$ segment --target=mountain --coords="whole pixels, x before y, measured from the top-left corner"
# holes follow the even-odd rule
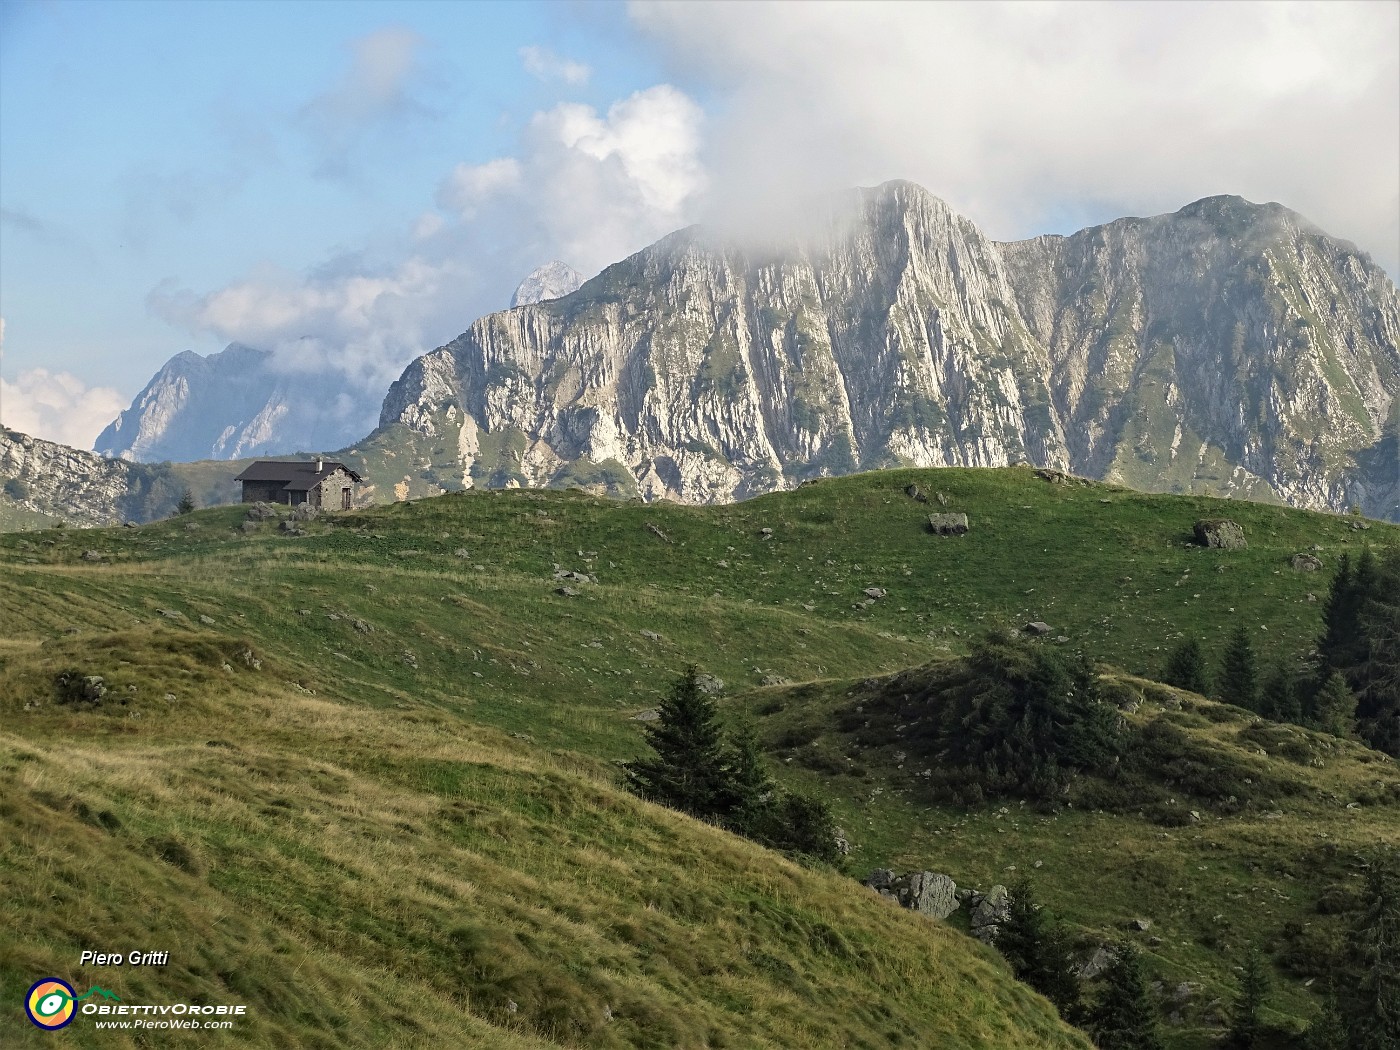
[[[560,298],[577,290],[584,281],[583,275],[566,264],[556,260],[539,267],[526,277],[517,288],[511,299],[511,308],[539,303],[545,301]]]
[[[1400,518],[1397,412],[1400,374],[1400,299],[1391,280],[1360,251],[1323,233],[1286,208],[1229,197],[1206,198],[1169,215],[1123,219],[1074,234],[998,243],[916,184],[893,182],[836,198],[807,234],[768,247],[740,244],[699,226],[679,231],[606,270],[567,296],[481,317],[460,338],[414,361],[391,388],[381,410],[378,440],[398,442],[424,492],[478,485],[594,484],[615,492],[703,504],[789,488],[805,479],[885,466],[999,465],[1023,461],[1152,490],[1210,493]]]
[[[235,343],[206,357],[187,350],[168,360],[127,409],[100,434],[93,447],[103,455],[142,462],[226,459],[340,447],[362,435],[373,416],[372,406],[338,373],[289,373],[276,369],[272,353]]]
[[[238,500],[238,487],[233,480],[240,467],[226,462],[166,463],[144,464],[109,458],[0,427],[0,531],[12,531],[57,523],[87,527],[111,525],[131,521],[142,523],[173,514],[184,491],[189,490],[198,506]]]

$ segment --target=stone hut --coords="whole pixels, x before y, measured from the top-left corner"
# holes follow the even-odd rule
[[[242,503],[266,502],[293,506],[306,504],[323,509],[351,509],[355,503],[362,477],[342,463],[317,459],[313,461],[256,461],[235,478],[242,486]]]

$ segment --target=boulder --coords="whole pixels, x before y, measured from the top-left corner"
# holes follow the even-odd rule
[[[725,684],[721,678],[705,673],[700,673],[697,678],[697,685],[701,692],[707,694],[716,694],[723,691]]]
[[[993,943],[999,933],[1000,927],[1009,918],[1010,906],[1010,897],[1006,887],[999,884],[994,886],[985,894],[974,893],[970,900],[970,925],[972,935],[985,943]]]
[[[1077,973],[1080,978],[1087,980],[1091,980],[1101,975],[1117,958],[1116,952],[1108,946],[1101,946],[1078,968]]]
[[[913,483],[905,487],[904,491],[907,496],[917,502],[924,503],[928,501],[927,495],[920,490],[918,486]]]
[[[887,596],[887,590],[877,587],[869,587],[864,589],[863,593],[871,599],[880,599]]]
[[[1292,556],[1290,563],[1293,570],[1301,572],[1313,572],[1322,569],[1323,565],[1320,559],[1312,554],[1299,553]]]
[[[1198,521],[1192,526],[1196,544],[1204,547],[1222,549],[1246,549],[1247,545],[1243,529],[1239,524],[1227,519],[1208,519]]]
[[[92,562],[101,561],[102,555],[98,550],[88,550],[84,550],[80,556],[81,560]]]
[[[967,515],[963,513],[940,513],[930,515],[928,522],[930,531],[937,535],[962,535],[966,533],[969,527]]]
[[[94,703],[101,700],[108,691],[103,678],[99,676],[83,676],[81,686],[81,695],[83,699]]]
[[[1025,624],[1022,629],[1025,633],[1038,636],[1047,634],[1051,632],[1052,628],[1047,624],[1042,621],[1033,621]]]
[[[939,919],[945,919],[959,908],[959,894],[955,883],[950,877],[930,871],[918,871],[900,875],[888,869],[876,869],[865,881],[865,885],[881,895],[892,899],[902,907]]]

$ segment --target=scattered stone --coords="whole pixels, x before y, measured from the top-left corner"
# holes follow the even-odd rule
[[[774,532],[772,528],[765,527],[760,529],[758,534],[762,540],[770,540],[773,538]]]
[[[1361,521],[1354,521],[1350,523],[1351,529],[1355,531],[1363,531],[1368,530],[1372,527],[1369,522]]]
[[[1089,480],[1052,468],[1040,468],[1035,471],[1035,476],[1052,484],[1072,486],[1086,486],[1090,484]]]
[[[184,525],[185,531],[197,531],[199,528],[199,524],[190,522]]]
[[[1052,629],[1051,626],[1041,621],[1032,621],[1025,624],[1022,629],[1025,632],[1032,635],[1041,636],[1050,633]]]
[[[640,632],[642,637],[653,642],[659,641],[661,637],[659,633],[645,629]]]
[[[887,590],[877,587],[868,587],[863,590],[863,593],[872,600],[876,600],[881,599],[887,596]]]
[[[415,670],[419,667],[416,656],[411,650],[405,649],[401,654],[401,662],[405,665]]]
[[[1129,928],[1139,932],[1145,932],[1151,928],[1152,924],[1152,920],[1144,918],[1134,918],[1129,924]]]
[[[766,674],[761,678],[760,683],[763,686],[783,686],[789,684],[789,679],[777,674]]]
[[[867,879],[864,884],[881,895],[892,899],[903,907],[940,919],[945,919],[959,908],[959,896],[956,884],[950,877],[930,871],[920,871],[899,875],[887,869],[877,869]]]
[[[290,536],[304,536],[306,533],[294,520],[288,519],[279,523],[279,531]]]
[[[252,520],[246,520],[240,523],[239,528],[244,534],[250,534],[257,531],[259,527],[259,523]]]
[[[659,720],[660,716],[658,710],[654,709],[648,709],[635,714],[631,719],[643,722],[654,722]]]
[[[1239,524],[1227,519],[1208,519],[1198,521],[1192,526],[1196,544],[1204,547],[1222,549],[1246,549],[1247,545],[1243,529]]]
[[[367,634],[374,632],[374,627],[364,620],[352,617],[350,622],[353,629],[358,632]]]
[[[1315,603],[1319,600],[1317,594],[1310,592],[1305,595],[1305,601],[1308,603]]]
[[[597,583],[597,579],[592,575],[574,570],[564,569],[556,564],[553,573],[553,578],[556,582],[563,581],[582,583]]]
[[[949,499],[940,491],[935,491],[935,498],[940,506],[946,508],[949,504]]]
[[[94,702],[100,701],[108,691],[103,678],[99,676],[84,676],[82,680],[81,693],[83,699]]]
[[[454,557],[465,559],[470,557],[470,551],[465,548],[459,548],[454,551]]]
[[[133,520],[128,520],[123,523],[124,528],[135,528],[139,527],[138,523]]]
[[[164,694],[164,699],[167,701],[176,701],[177,699],[176,695],[168,692]]]
[[[174,619],[184,619],[183,613],[175,610],[159,609],[156,611],[163,617]]]
[[[700,673],[697,678],[697,685],[701,692],[707,694],[717,694],[723,691],[725,684],[722,679],[707,673]]]
[[[672,542],[669,536],[661,529],[653,523],[646,523],[646,529],[651,533],[664,542],[668,544]]]
[[[1323,565],[1320,559],[1314,555],[1300,553],[1292,556],[1290,563],[1293,570],[1301,572],[1313,572],[1322,569]]]
[[[92,562],[100,561],[103,556],[98,550],[85,550],[81,553],[80,558],[85,561]]]
[[[905,487],[904,491],[907,496],[917,502],[924,503],[928,501],[927,495],[920,490],[918,486],[913,483]]]
[[[216,621],[211,617],[205,614],[199,614],[199,620],[201,624],[212,626],[216,624]]]
[[[964,535],[968,530],[968,519],[965,513],[944,513],[930,515],[928,523],[930,531],[937,535]]]
[[[555,589],[554,593],[561,596],[568,597],[574,597],[579,595],[579,591],[571,587],[566,586],[562,586]]]
[[[257,521],[268,520],[277,517],[278,512],[274,506],[264,502],[259,502],[251,505],[246,513],[246,519],[249,521]]]

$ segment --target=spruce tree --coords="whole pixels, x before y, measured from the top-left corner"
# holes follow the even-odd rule
[[[1393,858],[1378,858],[1373,860],[1367,879],[1364,909],[1354,932],[1353,947],[1359,972],[1355,986],[1344,1011],[1349,1021],[1350,1037],[1353,1050],[1397,1050],[1400,1046],[1400,873]]]
[[[1400,546],[1389,549],[1379,560],[1375,570],[1375,583],[1362,608],[1358,620],[1365,647],[1365,660],[1348,679],[1358,697],[1357,721],[1359,733],[1370,746],[1400,758]]]
[[[1314,700],[1314,724],[1317,729],[1341,737],[1349,736],[1354,731],[1357,700],[1341,673],[1334,671],[1326,681]]]
[[[177,514],[182,515],[189,514],[195,510],[196,506],[192,492],[189,488],[186,488],[181,495],[177,504]]]
[[[1258,685],[1255,656],[1244,626],[1241,622],[1236,627],[1223,656],[1220,673],[1217,682],[1217,698],[1227,703],[1250,710],[1255,710],[1258,705]]]
[[[1208,672],[1204,655],[1197,638],[1189,637],[1175,648],[1168,658],[1163,673],[1163,683],[1204,695],[1208,693],[1210,688]]]
[[[1263,958],[1258,950],[1252,948],[1246,955],[1239,989],[1230,1012],[1230,1026],[1226,1037],[1227,1044],[1235,1050],[1253,1050],[1264,1030],[1261,1012],[1269,991],[1269,979]]]
[[[1103,974],[1103,984],[1099,997],[1088,1015],[1088,1028],[1100,1050],[1163,1050],[1155,1012],[1149,996],[1138,950],[1134,945],[1126,943],[1116,946],[1116,959]]]
[[[1075,1022],[1083,1010],[1078,980],[1072,971],[1068,938],[1061,926],[1036,905],[1030,881],[1023,878],[1010,889],[1008,920],[1000,926],[996,946],[1008,960],[1017,978],[1041,993],[1056,1006],[1063,1018]]]
[[[1300,697],[1294,676],[1280,663],[1265,681],[1260,696],[1259,713],[1273,721],[1301,724],[1303,716]]]
[[[1324,1000],[1320,1016],[1311,1023],[1305,1033],[1303,1043],[1303,1050],[1348,1050],[1349,1039],[1347,1018],[1342,1011],[1334,988],[1329,988]]]
[[[730,761],[732,768],[724,808],[727,814],[727,823],[734,831],[768,845],[774,830],[778,793],[763,763],[756,735],[751,725],[745,724],[733,732]]]
[[[732,805],[730,756],[725,746],[715,703],[700,687],[698,667],[688,666],[659,706],[657,720],[645,729],[646,739],[656,756],[627,763],[626,772],[630,789],[645,798],[699,817],[722,816]]]

